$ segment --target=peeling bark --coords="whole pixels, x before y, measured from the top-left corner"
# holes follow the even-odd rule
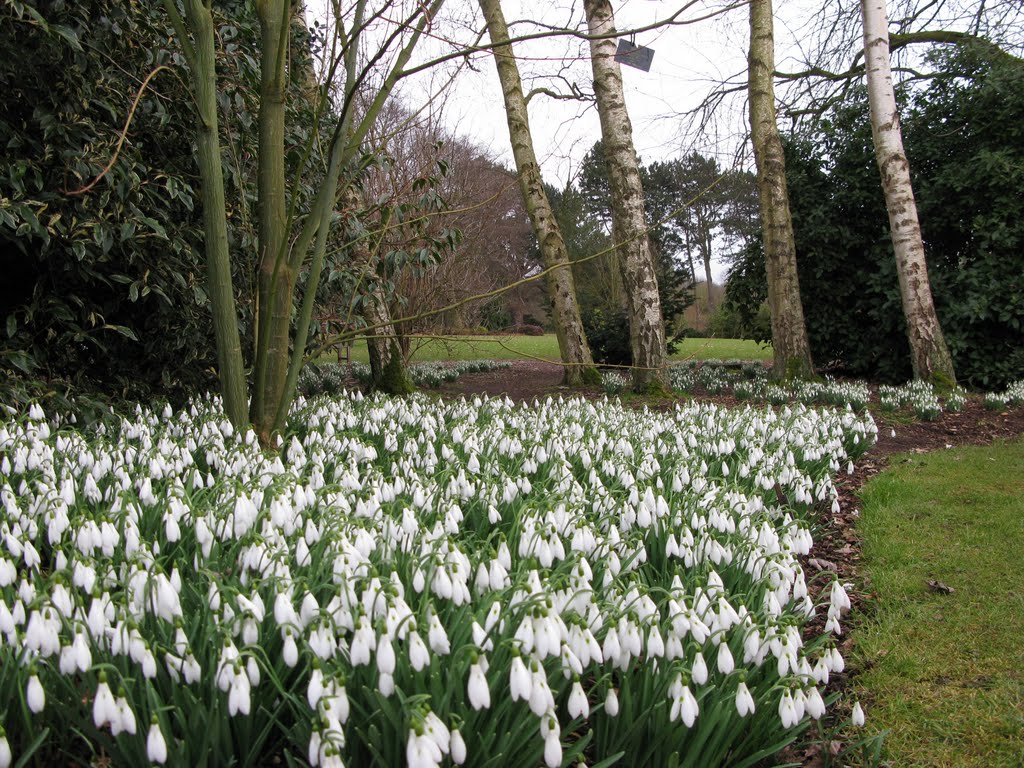
[[[535,153],[521,78],[509,38],[507,26],[499,0],[479,0],[494,49],[494,56],[503,94],[507,120],[520,189],[528,215],[537,238],[545,267],[552,270],[547,274],[546,285],[553,307],[552,312],[561,358],[565,368],[565,383],[573,387],[592,382],[597,376],[581,319],[570,262],[562,234],[545,191]]]
[[[615,35],[614,18],[609,0],[585,0],[584,7],[589,29],[592,67],[610,188],[614,239],[627,302],[633,363],[633,387],[639,391],[665,386],[665,336],[656,276],[646,225],[643,193],[637,158],[633,142],[631,124],[625,104],[620,66],[614,59],[616,47]]]
[[[755,158],[760,206],[774,354],[773,377],[779,379],[806,378],[813,375],[813,367],[800,296],[795,245],[785,172],[785,161],[777,124],[773,77],[775,66],[772,0],[750,0],[750,46],[748,62],[750,127]]]
[[[910,176],[909,164],[904,150],[899,117],[892,80],[887,12],[884,0],[862,0],[861,5],[864,27],[864,47],[873,140],[887,208],[914,375],[917,379],[936,380],[945,385],[955,385],[955,371],[934,306],[929,280],[924,248]]]

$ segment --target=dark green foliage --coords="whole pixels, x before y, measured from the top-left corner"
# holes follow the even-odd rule
[[[630,341],[628,316],[623,308],[596,308],[583,315],[584,329],[596,364],[627,366],[632,364],[632,355]]]
[[[88,194],[70,194],[99,176],[112,154],[140,81],[159,64],[169,63],[170,55],[159,43],[167,37],[156,14],[139,13],[140,3],[79,2],[37,2],[24,5],[24,15],[8,5],[0,13],[0,43],[5,53],[0,69],[0,142],[6,149],[0,164],[0,267],[4,276],[0,307],[7,336],[2,363],[38,374],[108,382],[116,389],[136,391],[157,385],[170,388],[194,385],[211,358],[203,274],[194,250],[198,239],[198,199],[192,187],[192,150],[183,128],[192,123],[173,112],[185,91],[168,70],[157,74],[139,107],[118,161]]]
[[[1024,371],[1024,201],[1018,191],[1024,187],[1024,67],[1017,59],[987,59],[980,50],[958,47],[938,52],[944,74],[917,93],[904,96],[903,134],[912,174],[936,307],[960,381],[973,386],[997,390]],[[824,123],[787,141],[787,173],[797,246],[801,292],[814,359],[823,367],[886,381],[907,380],[912,374],[887,218],[873,149],[865,95],[859,92],[854,100],[831,112]],[[727,300],[749,329],[765,298],[763,260],[757,243],[747,248],[730,273]]]

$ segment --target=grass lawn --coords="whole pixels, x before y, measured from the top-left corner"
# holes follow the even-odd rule
[[[867,711],[869,730],[889,730],[884,751],[893,766],[1024,766],[1024,559],[1024,441],[982,448],[967,448],[920,456],[893,457],[892,468],[864,487],[861,532],[864,538],[866,570],[878,595],[877,612],[855,629],[857,675],[854,683]],[[930,580],[956,590],[949,595],[928,586]]]
[[[437,339],[414,343],[413,363],[441,360],[457,360],[539,358],[557,361],[559,357],[557,341],[553,333],[542,336],[477,336],[455,337],[445,340]],[[672,360],[697,359],[727,359],[766,360],[771,359],[772,351],[770,346],[762,347],[753,341],[726,339],[686,339],[680,345]],[[358,340],[353,344],[352,357],[353,361],[368,362],[365,340]],[[331,360],[334,356],[328,355],[321,360]]]

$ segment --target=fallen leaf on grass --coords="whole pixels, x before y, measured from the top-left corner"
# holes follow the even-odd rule
[[[940,581],[934,580],[927,580],[927,586],[930,591],[942,594],[953,594],[956,590]]]

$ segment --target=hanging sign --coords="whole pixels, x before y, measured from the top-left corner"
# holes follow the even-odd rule
[[[618,63],[639,69],[645,72],[649,72],[651,67],[654,53],[653,49],[637,45],[621,37],[618,42],[617,50],[614,58]]]

